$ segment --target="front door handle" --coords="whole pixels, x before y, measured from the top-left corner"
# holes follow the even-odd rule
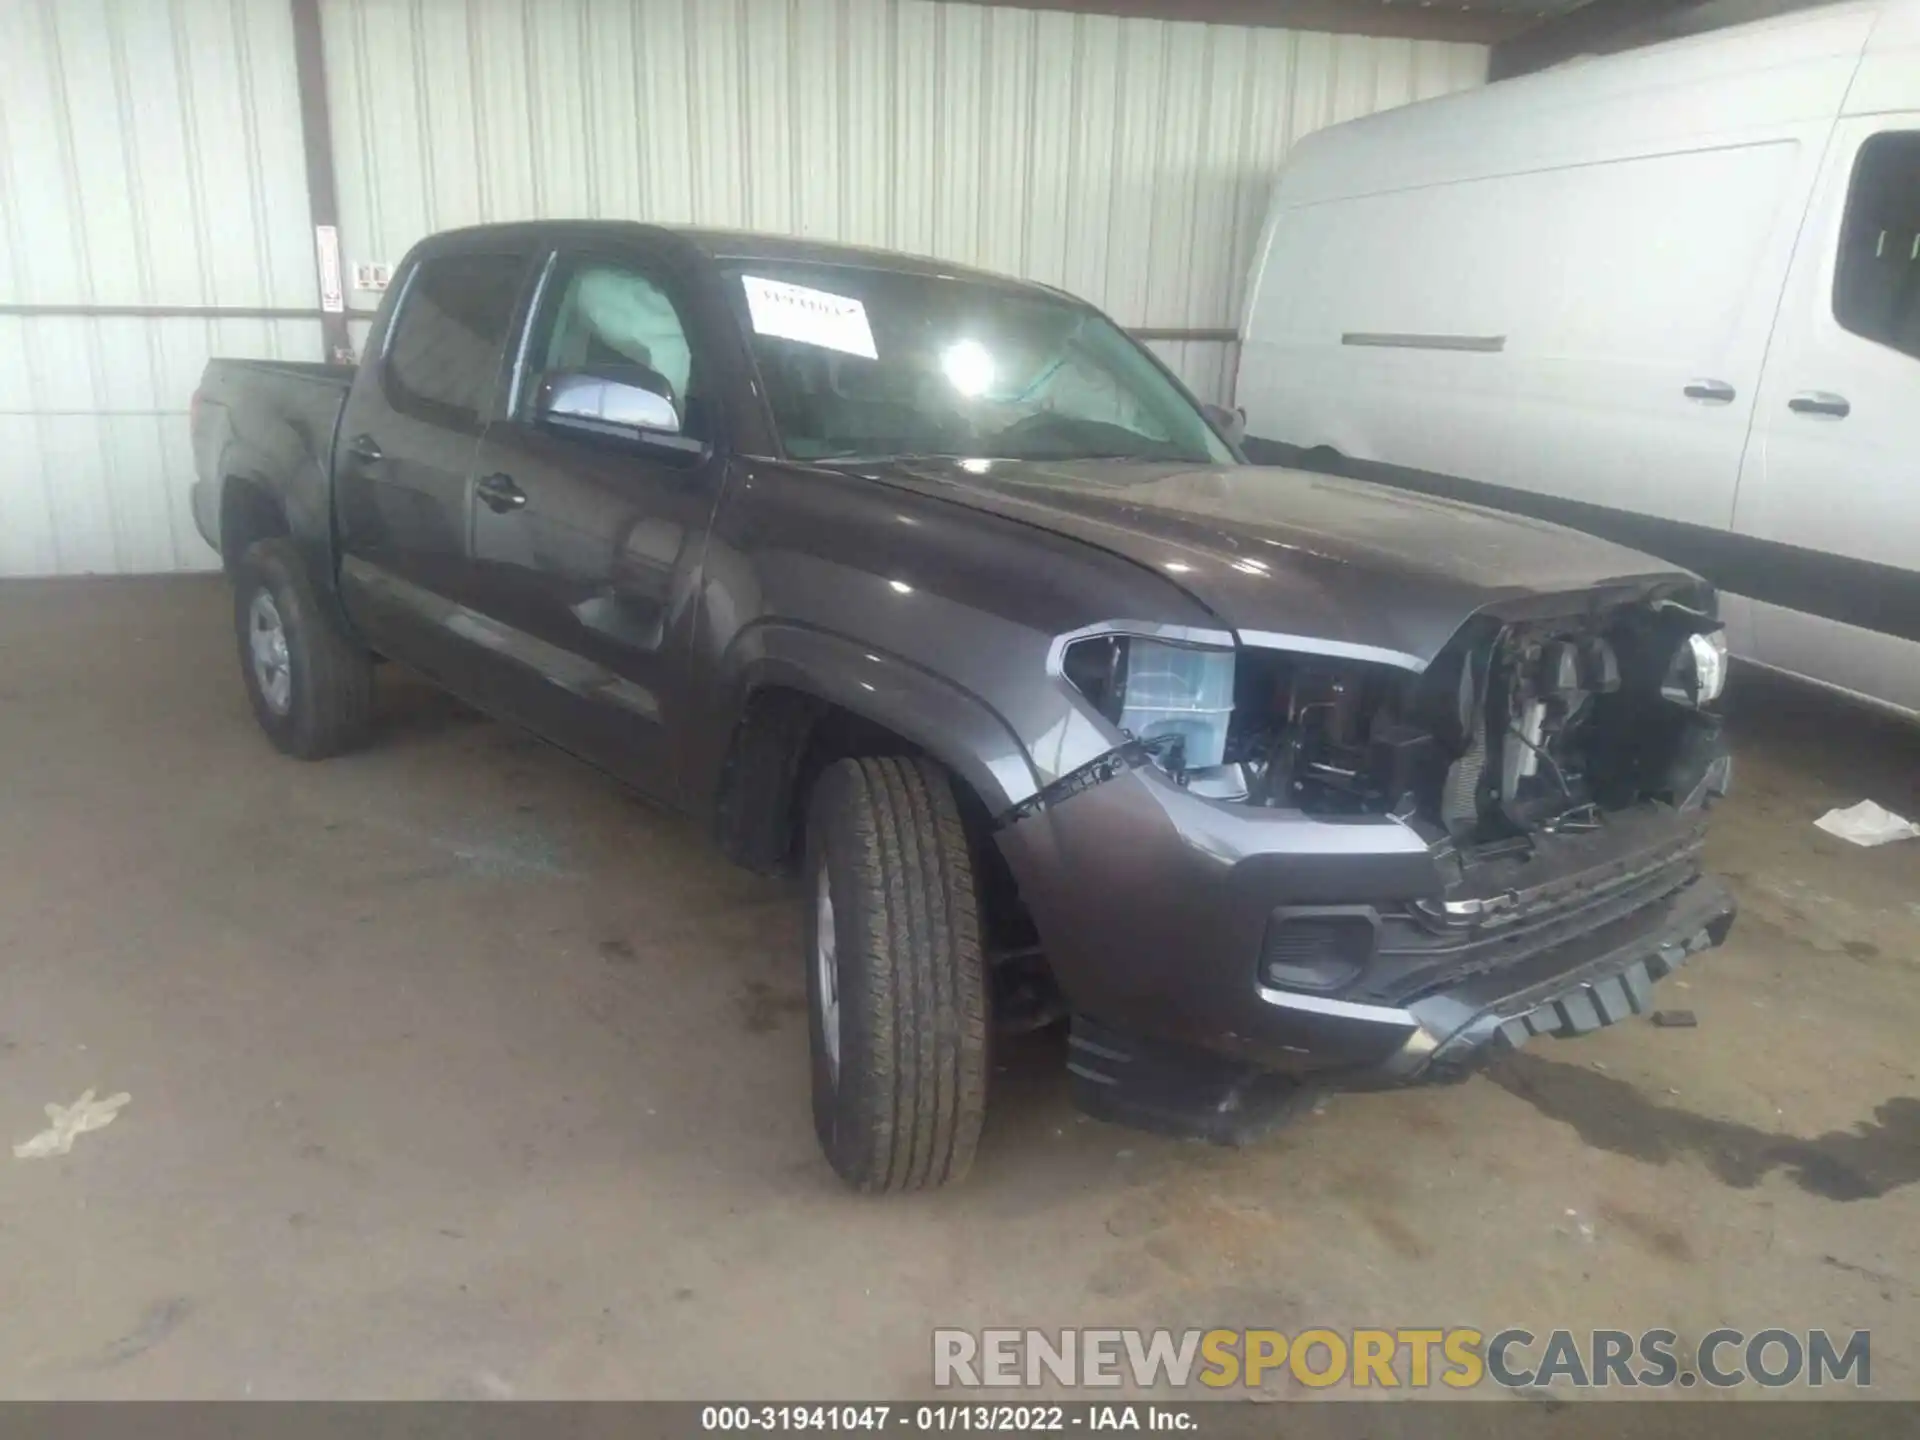
[[[382,449],[371,435],[363,433],[352,438],[347,445],[348,453],[353,460],[364,466],[370,466],[378,463],[384,458]]]
[[[476,493],[479,499],[496,513],[504,513],[523,507],[527,501],[527,495],[510,476],[503,473],[494,473],[483,478],[476,484]]]
[[[1706,403],[1724,404],[1732,402],[1736,395],[1734,387],[1726,382],[1715,379],[1706,378],[1692,380],[1684,387],[1683,393],[1687,398]]]
[[[1826,416],[1833,418],[1845,418],[1850,412],[1850,404],[1844,397],[1828,392],[1812,391],[1793,396],[1788,403],[1789,409],[1795,413]]]

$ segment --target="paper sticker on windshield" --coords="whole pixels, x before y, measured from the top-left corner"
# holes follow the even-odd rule
[[[758,334],[792,340],[870,359],[878,359],[864,305],[859,299],[747,274],[742,278],[753,328]]]

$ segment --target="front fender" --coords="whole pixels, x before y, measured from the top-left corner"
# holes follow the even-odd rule
[[[740,716],[754,691],[776,685],[807,694],[867,719],[903,737],[955,772],[977,793],[990,814],[998,814],[1035,794],[1040,784],[1028,753],[1006,721],[979,697],[911,662],[838,633],[796,623],[768,621],[750,627],[738,634],[723,660],[725,688],[732,697],[732,714]]]

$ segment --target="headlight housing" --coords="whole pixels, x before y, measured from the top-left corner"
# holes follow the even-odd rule
[[[1176,735],[1180,742],[1179,767],[1192,771],[1222,765],[1234,703],[1235,653],[1230,649],[1182,644],[1141,636],[1114,634],[1078,640],[1066,649],[1062,662],[1063,675],[1098,712],[1135,739],[1150,740]]]
[[[1729,667],[1727,646],[1724,631],[1718,630],[1708,633],[1692,633],[1686,636],[1673,655],[1660,691],[1665,699],[1697,708],[1713,702],[1723,691]]]

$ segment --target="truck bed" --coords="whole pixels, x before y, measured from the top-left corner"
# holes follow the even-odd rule
[[[207,363],[194,398],[192,427],[196,477],[192,495],[193,516],[202,536],[228,560],[221,538],[222,497],[227,481],[237,479],[268,493],[285,494],[290,487],[319,498],[328,495],[332,436],[355,375],[353,366],[274,360],[214,358]]]

